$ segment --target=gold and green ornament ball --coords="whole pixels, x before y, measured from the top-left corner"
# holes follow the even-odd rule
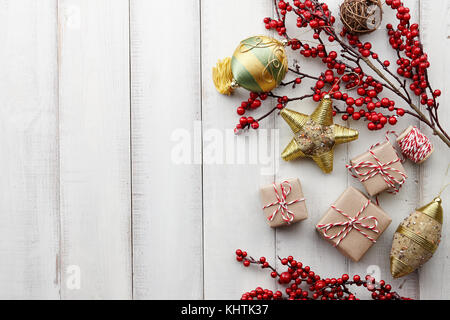
[[[218,61],[217,65],[213,69],[213,79],[216,89],[222,94],[230,95],[236,87],[242,87],[250,91],[258,93],[269,92],[278,86],[286,74],[288,67],[287,57],[285,49],[285,43],[264,35],[253,36],[242,41],[236,49],[232,57],[228,57]]]

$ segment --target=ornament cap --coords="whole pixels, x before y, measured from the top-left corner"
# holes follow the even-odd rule
[[[423,213],[432,218],[441,224],[443,223],[443,209],[441,205],[442,201],[441,197],[436,197],[429,203],[415,210],[422,213]]]

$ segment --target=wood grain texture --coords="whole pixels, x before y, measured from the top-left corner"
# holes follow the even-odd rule
[[[59,299],[58,255],[59,251],[58,176],[57,72],[56,1],[4,1],[0,1],[0,40],[2,47],[0,54],[0,66],[2,73],[0,80],[0,167],[2,174],[0,181],[0,299]]]
[[[449,91],[450,87],[450,66],[448,59],[450,48],[450,42],[448,30],[445,26],[450,14],[450,2],[445,0],[421,0],[420,6],[421,22],[421,35],[425,50],[428,53],[431,65],[429,76],[432,87],[441,89],[443,93],[439,100],[440,106],[439,112],[441,125],[445,128],[449,128],[450,122],[450,113],[447,109],[450,101]],[[442,195],[444,214],[444,221],[440,246],[431,259],[419,270],[420,286],[420,299],[450,299],[450,289],[448,285],[450,278],[449,272],[450,264],[449,252],[450,248],[448,233],[450,229],[450,221],[448,215],[449,210],[450,190],[446,189]],[[421,205],[428,203],[438,194],[443,184],[448,183],[450,179],[448,174],[445,178],[445,173],[450,163],[450,149],[436,137],[432,136],[430,129],[424,126],[420,128],[431,138],[435,148],[434,154],[421,166],[421,183],[422,193],[420,199]]]
[[[287,163],[280,159],[280,154],[293,135],[283,119],[275,114],[261,122],[260,129],[234,136],[233,129],[239,118],[235,108],[248,97],[248,92],[240,87],[231,97],[220,95],[214,88],[210,71],[218,60],[231,55],[241,40],[252,35],[268,34],[261,19],[274,14],[272,0],[223,1],[195,0],[168,2],[141,0],[42,0],[0,0],[1,51],[0,106],[0,168],[3,174],[0,185],[0,298],[17,299],[238,299],[242,292],[259,286],[282,289],[265,270],[244,267],[235,261],[234,249],[245,249],[255,257],[265,256],[280,267],[276,256],[293,255],[323,277],[372,273],[392,284],[404,296],[425,299],[449,299],[449,221],[444,217],[442,242],[434,257],[418,271],[397,281],[390,277],[389,254],[396,226],[415,208],[432,200],[449,177],[445,177],[450,151],[429,129],[405,115],[394,129],[400,131],[410,124],[417,124],[433,141],[435,150],[431,158],[419,166],[407,161],[405,167],[409,177],[398,195],[382,194],[379,198],[382,207],[392,218],[392,224],[359,263],[350,262],[316,233],[314,226],[327,209],[349,185],[364,190],[361,184],[349,175],[345,167],[349,160],[383,139],[385,130],[368,132],[364,120],[344,122],[337,116],[334,122],[360,130],[359,140],[336,148],[333,174],[325,175],[309,158]],[[429,75],[433,86],[442,90],[440,115],[442,126],[449,127],[450,114],[447,109],[450,67],[448,62],[450,1],[446,0],[404,0],[414,20],[420,22],[422,39],[432,64]],[[265,221],[259,196],[259,186],[297,176],[301,181],[309,215],[308,219],[287,228],[271,229]],[[385,8],[382,27],[361,39],[371,41],[382,59],[397,60],[387,43],[385,24],[396,21],[391,8]],[[318,73],[324,64],[289,53],[290,62],[296,57],[305,73]],[[289,103],[289,108],[310,114],[318,104],[307,101]],[[264,102],[260,109],[245,114],[256,118],[274,106],[272,102]],[[305,94],[313,83],[306,80],[295,91],[295,96]],[[341,0],[326,0],[335,15]],[[74,267],[80,271],[80,288],[74,287]],[[448,190],[442,194],[444,212],[448,212]],[[275,93],[292,95],[294,90],[278,88]],[[366,290],[360,288],[355,290],[363,298],[369,298]],[[299,32],[300,39],[311,39],[311,34]],[[296,21],[289,21],[292,31]]]
[[[399,224],[415,208],[419,205],[419,167],[410,161],[407,161],[403,164],[408,177],[405,183],[397,194],[383,193],[378,196],[380,206],[392,219],[391,224],[358,264],[350,261],[348,269],[349,274],[372,274],[378,279],[383,279],[394,287],[401,295],[415,299],[419,299],[419,281],[417,272],[399,279],[393,279],[390,272],[390,265],[389,256],[392,244],[393,235]],[[352,121],[352,125],[359,129],[360,135],[358,143],[349,143],[349,159],[353,158],[366,151],[373,144],[384,141],[387,130],[393,130],[399,133],[410,125],[418,125],[418,121],[414,117],[405,116],[399,119],[395,127],[388,125],[382,130],[374,132],[369,132],[366,127],[367,123],[362,121]],[[383,22],[379,29],[367,36],[361,37],[362,41],[370,41],[379,54],[381,60],[396,61],[397,57],[395,52],[389,45],[385,25],[397,21],[395,16],[396,12],[390,8],[386,8],[383,13]],[[419,22],[419,0],[406,0],[405,5],[410,9],[413,22]],[[348,174],[349,184],[364,191],[362,184]],[[402,105],[401,99],[384,89],[383,95],[395,100],[398,105]],[[358,293],[364,293],[361,297],[370,298],[366,290],[361,288]],[[390,140],[396,148],[395,135],[389,135]],[[391,66],[391,70],[395,70],[395,66]]]
[[[348,161],[347,151],[350,145],[344,144],[336,147],[334,153],[334,161],[333,172],[329,174],[324,174],[312,159],[300,159],[288,162],[281,160],[279,169],[276,175],[276,181],[282,181],[287,178],[298,177],[301,181],[308,211],[308,219],[289,227],[276,229],[276,243],[277,255],[284,257],[291,255],[313,270],[322,277],[334,277],[347,271],[348,265],[346,258],[342,255],[326,241],[322,239],[316,231],[315,226],[329,207],[347,187],[347,176],[345,165]],[[303,72],[314,75],[320,74],[324,66],[318,59],[307,59],[300,55],[298,51],[293,52],[288,50],[291,67],[295,58],[300,65]],[[301,85],[294,90],[290,87],[279,88],[279,94],[294,97],[309,94],[315,83],[305,78]],[[275,125],[280,131],[280,152],[291,140],[294,134],[283,119],[277,115]],[[295,101],[288,104],[287,108],[306,114],[311,114],[319,104],[311,99],[301,101]],[[301,40],[312,41],[312,32],[304,33],[303,29],[297,29],[295,19],[291,18],[287,22],[287,29],[293,30],[290,34],[297,35]],[[331,11],[336,12],[338,1],[328,1]],[[335,116],[334,121],[339,124],[348,125]],[[286,79],[290,80],[296,77],[288,73]],[[285,268],[277,261],[277,266],[281,271]],[[361,143],[360,140],[352,143]],[[278,288],[284,291],[283,287]]]
[[[60,141],[62,244],[62,298],[67,299],[113,299],[132,298],[131,242],[130,149],[129,34],[129,9],[127,0],[106,0],[88,1],[61,0],[59,4],[60,86],[59,94],[60,104]],[[81,281],[79,289],[67,285],[73,275],[66,272],[72,265],[80,267]]]
[[[259,186],[273,182],[274,175],[268,170],[262,174],[262,159],[250,159],[249,155],[255,156],[258,152],[256,146],[260,143],[266,146],[271,144],[270,140],[264,140],[263,136],[270,137],[270,131],[259,131],[260,137],[254,132],[249,132],[248,137],[245,135],[233,136],[233,129],[239,118],[235,111],[240,102],[248,98],[248,92],[240,87],[231,97],[220,95],[215,89],[212,80],[212,68],[218,60],[232,55],[240,41],[250,36],[263,33],[262,18],[272,14],[272,5],[270,1],[201,1],[202,81],[203,156],[204,250],[204,298],[209,299],[237,299],[244,290],[251,290],[260,285],[273,289],[274,284],[266,270],[247,270],[235,261],[234,252],[239,246],[258,257],[264,255],[272,260],[275,258],[274,231],[266,224],[259,197]],[[263,114],[271,105],[264,104],[258,113]],[[273,128],[273,122],[265,121],[265,128]],[[271,168],[273,156],[264,165]]]
[[[131,2],[131,54],[132,114],[133,230],[134,264],[134,299],[201,299],[203,295],[202,201],[201,137],[200,36],[200,9],[198,0],[180,1],[172,3],[140,0]],[[164,11],[170,12],[171,23],[167,23]]]

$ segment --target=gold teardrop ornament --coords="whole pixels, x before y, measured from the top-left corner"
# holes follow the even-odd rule
[[[412,213],[399,225],[394,235],[390,257],[390,265],[391,273],[394,278],[402,277],[412,272],[420,267],[429,260],[437,249],[440,241],[443,221],[443,209],[441,205],[442,201],[440,197],[436,197],[431,202]]]
[[[248,38],[240,42],[232,57],[228,57],[218,61],[217,65],[213,69],[213,80],[216,88],[220,93],[230,95],[234,89],[240,86],[250,91],[259,93],[271,91],[279,85],[284,77],[288,69],[287,55],[284,46],[282,42],[270,37],[261,35]]]
[[[309,157],[314,160],[324,173],[332,173],[333,167],[334,149],[335,145],[346,143],[358,139],[358,131],[353,129],[341,126],[333,123],[333,118],[332,101],[330,96],[326,95],[312,114],[310,116],[285,108],[281,110],[281,115],[291,128],[295,136],[281,154],[282,158],[286,161],[290,161],[299,158]]]

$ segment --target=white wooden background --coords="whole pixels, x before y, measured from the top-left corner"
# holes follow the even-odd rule
[[[399,280],[391,280],[388,260],[392,235],[398,223],[416,207],[431,200],[439,191],[450,154],[448,148],[435,137],[436,153],[422,166],[407,164],[408,182],[397,196],[381,195],[382,205],[394,220],[383,236],[358,264],[349,261],[318,236],[313,227],[328,207],[349,184],[361,187],[348,175],[343,165],[383,137],[383,132],[369,134],[362,122],[350,124],[361,131],[359,141],[336,148],[335,169],[331,175],[323,175],[311,161],[288,163],[279,161],[279,153],[291,138],[291,131],[279,117],[273,116],[262,123],[259,137],[253,131],[247,136],[233,137],[230,133],[238,119],[234,108],[248,94],[240,89],[231,98],[219,95],[212,84],[211,69],[217,59],[230,55],[242,38],[266,32],[262,19],[273,14],[272,0],[192,0],[162,1],[140,0],[0,0],[0,210],[0,299],[140,299],[163,298],[208,299],[239,298],[241,293],[260,285],[275,289],[277,285],[265,271],[244,268],[235,262],[234,251],[238,246],[257,256],[264,255],[274,262],[276,255],[293,255],[323,276],[375,272],[407,296],[424,299],[450,298],[449,220],[446,215],[441,246],[431,261],[419,271]],[[450,45],[450,0],[405,0],[415,20],[420,22],[423,41],[433,64],[431,74],[433,85],[443,90],[440,112],[444,126],[449,127],[450,67],[448,60]],[[285,229],[269,229],[261,214],[258,190],[260,185],[298,176],[302,182],[310,215],[308,220]],[[385,30],[381,29],[370,35],[382,58],[395,59],[387,47]],[[189,165],[174,161],[175,148],[187,137],[190,142]],[[270,147],[268,154],[258,160],[244,155],[260,141]],[[220,137],[242,144],[234,150],[226,150],[220,159],[210,159],[215,150],[222,150]],[[315,103],[307,101],[289,106],[308,113],[314,109]],[[415,120],[405,117],[395,129],[400,130]],[[317,61],[307,65],[300,59],[305,69],[318,70]],[[383,22],[394,21],[392,11],[387,9]],[[335,14],[339,0],[327,0]],[[79,288],[72,280],[78,270],[81,277]],[[449,211],[448,194],[444,198],[444,211]],[[256,114],[271,106],[265,104]],[[279,169],[270,174],[270,166]]]

